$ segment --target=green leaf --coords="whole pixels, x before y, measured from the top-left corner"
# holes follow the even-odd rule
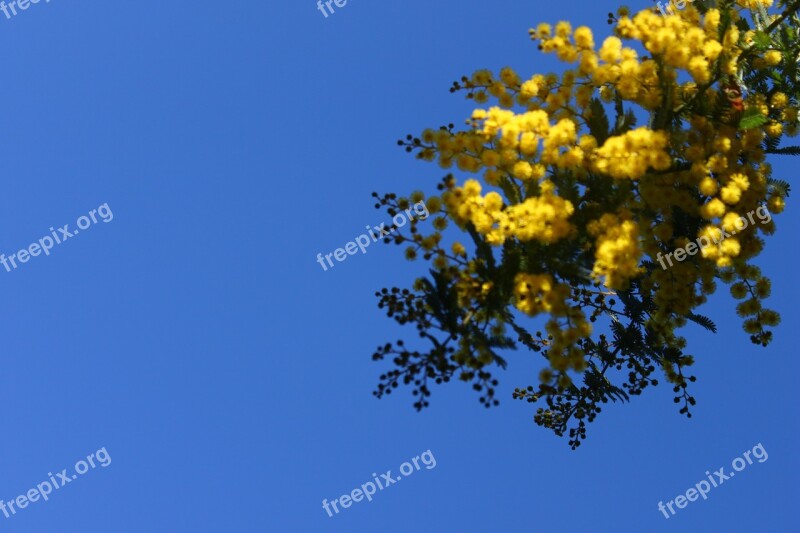
[[[615,402],[619,401],[626,402],[631,399],[624,390],[613,385],[606,376],[599,371],[594,363],[590,363],[589,367],[584,374],[583,379],[586,386],[597,393],[610,399]]]
[[[590,104],[591,118],[588,123],[589,130],[593,137],[597,139],[599,145],[602,145],[609,136],[609,123],[607,115],[601,101],[597,98],[593,98]]]
[[[476,257],[486,262],[487,266],[491,269],[495,269],[495,261],[492,249],[491,247],[476,230],[473,224],[471,222],[467,224],[467,230],[473,241],[476,247]]]
[[[765,151],[767,153],[775,153],[774,150],[778,149],[780,144],[780,138],[776,137],[771,137],[767,136],[764,141]]]
[[[628,109],[625,114],[625,122],[628,128],[630,129],[636,126],[637,122],[637,119],[633,109]]]
[[[516,204],[520,203],[521,199],[517,188],[513,181],[507,176],[503,176],[500,181],[499,185],[503,192],[506,196],[511,204]]]
[[[764,32],[759,30],[755,34],[753,38],[754,43],[754,47],[759,50],[765,50],[770,47],[771,43],[770,35]]]
[[[748,108],[739,123],[739,129],[744,130],[754,129],[768,123],[768,118],[763,115],[755,108]]]
[[[750,30],[750,26],[748,22],[745,18],[740,18],[735,23],[738,29],[743,32],[746,32]]]

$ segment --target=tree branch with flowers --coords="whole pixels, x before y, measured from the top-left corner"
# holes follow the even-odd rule
[[[515,389],[513,398],[536,404],[534,421],[578,447],[605,403],[627,401],[664,379],[673,389],[681,413],[689,417],[696,399],[688,392],[694,360],[680,331],[689,321],[715,332],[714,322],[697,311],[722,283],[728,285],[751,342],[767,347],[780,315],[764,306],[771,284],[755,263],[776,223],[753,225],[724,239],[744,214],[760,208],[781,214],[790,185],[774,177],[766,155],[799,155],[800,148],[781,145],[785,137],[798,134],[800,1],[699,0],[667,17],[654,8],[632,14],[626,7],[609,16],[613,32],[597,47],[592,30],[564,23],[539,25],[529,33],[542,52],[553,54],[567,66],[560,74],[537,74],[524,78],[509,67],[496,74],[482,69],[453,84],[452,92],[463,92],[477,106],[462,130],[451,124],[398,142],[422,161],[437,161],[447,171],[433,195],[374,195],[391,215],[423,199],[436,216],[428,233],[419,220],[385,240],[405,246],[407,258],[430,261],[429,276],[417,279],[411,288],[388,288],[378,292],[379,306],[400,324],[415,326],[424,349],[409,348],[403,340],[379,347],[372,359],[390,359],[394,367],[382,374],[375,394],[380,398],[404,384],[411,386],[417,410],[428,406],[432,385],[457,380],[471,384],[486,407],[498,405],[496,370],[505,369],[508,352],[519,349],[542,357],[539,377],[528,378]],[[702,237],[712,244],[666,270],[657,266],[655,258]]]

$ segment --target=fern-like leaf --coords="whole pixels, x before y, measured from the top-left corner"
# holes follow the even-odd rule
[[[776,192],[781,196],[785,198],[789,197],[791,185],[787,182],[782,180],[772,178],[768,178],[767,182],[768,184],[768,189],[770,193]]]
[[[684,317],[701,326],[707,330],[713,333],[717,333],[717,328],[714,322],[709,318],[705,316],[692,313],[690,313]]]
[[[800,155],[800,146],[789,146],[791,147],[773,148],[766,150],[766,153],[770,154],[785,155],[791,155],[793,156]]]

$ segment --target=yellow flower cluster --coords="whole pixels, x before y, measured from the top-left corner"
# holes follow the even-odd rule
[[[503,200],[499,193],[493,191],[481,197],[481,184],[475,180],[467,180],[463,187],[457,187],[443,195],[443,200],[452,218],[462,227],[468,222],[472,223],[476,231],[486,236],[487,243],[500,246],[509,238],[515,238],[522,242],[535,240],[546,244],[555,242],[569,235],[574,230],[568,219],[575,209],[570,202],[554,194],[552,183],[546,181],[541,184],[541,195],[528,198],[521,203],[504,208]]]
[[[548,274],[536,274],[518,273],[515,279],[515,291],[516,307],[522,311],[532,316],[545,312],[558,316],[562,316],[566,313],[567,307],[565,303],[570,291],[569,287],[563,284],[556,284],[552,276]]]
[[[639,266],[642,251],[639,242],[639,232],[638,225],[630,218],[630,214],[626,213],[622,216],[611,214],[605,214],[598,220],[590,222],[587,226],[588,233],[598,238],[595,247],[595,262],[592,274],[597,278],[605,277],[605,285],[613,289],[626,289],[630,279],[635,277],[643,271]]]
[[[659,87],[658,67],[654,60],[639,61],[637,52],[633,48],[623,47],[620,38],[613,36],[606,39],[599,50],[594,49],[594,40],[591,30],[587,27],[578,27],[572,35],[574,42],[570,39],[570,26],[559,23],[554,37],[550,24],[542,24],[535,30],[531,30],[532,37],[540,39],[542,49],[546,52],[554,52],[562,61],[579,64],[576,71],[569,76],[585,76],[588,82],[579,86],[575,91],[576,102],[579,107],[586,107],[590,100],[589,96],[594,88],[609,84],[613,84],[623,98],[636,101],[648,109],[655,109],[661,102],[662,93]],[[534,77],[528,82],[541,91],[541,78]],[[567,78],[568,83],[562,86],[562,97],[566,89],[572,89],[573,79]]]
[[[628,132],[623,135],[609,138],[602,147],[596,151],[593,169],[598,172],[607,174],[617,179],[638,179],[645,175],[649,169],[664,170],[669,168],[672,163],[672,159],[666,150],[668,143],[668,138],[663,132],[650,130],[646,128],[640,128]]]
[[[481,176],[492,189],[485,194],[478,179],[466,179],[461,187],[449,182],[441,198],[444,213],[463,229],[469,225],[491,246],[525,243],[520,249],[535,256],[514,277],[514,305],[527,315],[550,314],[547,330],[553,341],[549,348],[553,370],[579,369],[584,363],[575,342],[592,331],[578,306],[569,305],[571,284],[589,269],[593,279],[615,290],[625,290],[634,278],[659,307],[651,327],[667,336],[716,288],[714,280],[721,268],[752,275],[747,264],[764,246],[758,233],[772,233],[775,224],[751,224],[744,229],[737,226],[740,216],[766,205],[773,214],[784,210],[784,197],[767,186],[772,168],[765,163],[764,140],[798,132],[798,108],[794,99],[782,91],[747,96],[746,107],[771,118],[764,126],[738,129],[738,120],[725,120],[714,113],[730,104],[728,85],[741,68],[756,60],[773,67],[784,59],[775,49],[756,57],[751,53],[754,32],[740,32],[735,23],[723,28],[720,10],[710,8],[703,15],[692,5],[665,17],[652,9],[618,17],[614,35],[604,39],[598,50],[591,29],[561,22],[554,26],[542,23],[530,33],[546,51],[575,67],[560,74],[536,74],[526,79],[507,66],[497,76],[484,69],[462,79],[471,99],[479,105],[494,97],[498,104],[474,109],[466,131],[426,130],[417,143],[420,158]],[[463,245],[456,243],[451,250],[474,271],[456,283],[464,307],[485,297],[492,288],[481,283]],[[708,243],[701,252],[664,270],[656,268],[643,278],[643,259],[655,264],[659,255],[685,247],[698,238]],[[635,128],[626,103],[632,103],[650,112],[649,126]],[[736,0],[739,7],[770,6],[773,0]],[[565,272],[558,269],[574,260],[581,267]],[[616,124],[596,120],[598,112],[616,120]],[[615,116],[601,102],[614,103]],[[634,46],[651,55],[642,59]],[[439,246],[436,239],[425,251]],[[593,100],[598,88],[601,101]]]
[[[595,147],[594,139],[587,135],[578,141],[577,136],[578,125],[574,119],[564,118],[551,125],[547,111],[534,110],[518,114],[495,106],[488,110],[476,109],[471,118],[485,138],[495,140],[494,149],[482,152],[480,158],[483,166],[499,168],[504,167],[516,178],[521,180],[542,178],[545,173],[545,165],[554,165],[560,168],[569,168],[582,166],[587,152]],[[492,169],[487,177],[491,183],[497,181],[497,170]],[[531,160],[538,155],[537,163]]]
[[[769,8],[774,4],[773,0],[736,0],[736,2],[739,6],[753,10],[755,10],[760,7]]]
[[[586,364],[583,352],[574,345],[576,341],[591,334],[592,328],[582,311],[566,304],[571,292],[569,285],[556,282],[550,274],[518,273],[515,278],[515,304],[517,308],[529,315],[533,316],[547,312],[551,317],[545,326],[550,338],[548,357],[552,368],[561,372],[572,370],[581,371],[585,369]],[[560,318],[564,318],[564,324],[560,324]]]
[[[699,231],[698,237],[705,246],[701,249],[702,257],[716,261],[717,266],[726,267],[732,265],[732,259],[738,256],[741,252],[741,245],[738,239],[734,237],[723,238],[723,230],[716,226],[712,225],[707,225]],[[740,218],[734,213],[729,213],[737,219]]]
[[[641,11],[632,18],[623,17],[619,22],[619,34],[625,38],[640,40],[649,52],[662,58],[665,63],[674,68],[687,71],[697,83],[705,84],[711,80],[711,66],[723,52],[734,52],[732,56],[738,56],[738,50],[735,46],[738,40],[738,31],[734,26],[725,37],[724,45],[716,39],[719,22],[719,10],[712,9],[706,14],[705,23],[702,27],[698,24],[699,14],[693,6],[686,11],[677,14],[662,16],[651,10]]]

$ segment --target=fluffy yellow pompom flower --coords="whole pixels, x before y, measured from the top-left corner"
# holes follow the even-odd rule
[[[707,196],[711,196],[715,195],[718,191],[718,185],[716,181],[712,178],[707,176],[701,180],[699,185],[699,189],[701,193]]]
[[[605,63],[617,63],[621,58],[622,41],[619,38],[612,36],[607,38],[606,38],[599,52],[599,56]]]
[[[592,32],[590,28],[585,26],[581,26],[576,29],[574,35],[574,39],[577,46],[581,48],[588,49],[593,49],[595,45]]]
[[[730,183],[721,189],[720,194],[720,199],[727,204],[732,205],[736,204],[740,201],[741,197],[742,189],[738,185],[734,183]]]
[[[783,109],[787,106],[789,101],[787,95],[782,92],[777,92],[770,98],[770,103],[771,107],[779,110]]]
[[[529,162],[524,161],[518,161],[514,166],[512,172],[514,176],[518,178],[523,180],[530,179],[533,173],[533,170]]]
[[[767,204],[769,211],[776,214],[780,214],[784,210],[785,206],[785,202],[783,198],[779,196],[774,196],[768,199]]]
[[[764,130],[769,137],[775,138],[780,137],[783,133],[783,124],[774,121],[764,126]]]
[[[707,219],[710,220],[714,218],[720,217],[724,215],[726,211],[725,205],[719,198],[714,198],[703,206],[700,211],[702,216]]]
[[[768,66],[773,66],[778,65],[782,59],[782,55],[780,51],[772,50],[764,53],[764,60]]]

